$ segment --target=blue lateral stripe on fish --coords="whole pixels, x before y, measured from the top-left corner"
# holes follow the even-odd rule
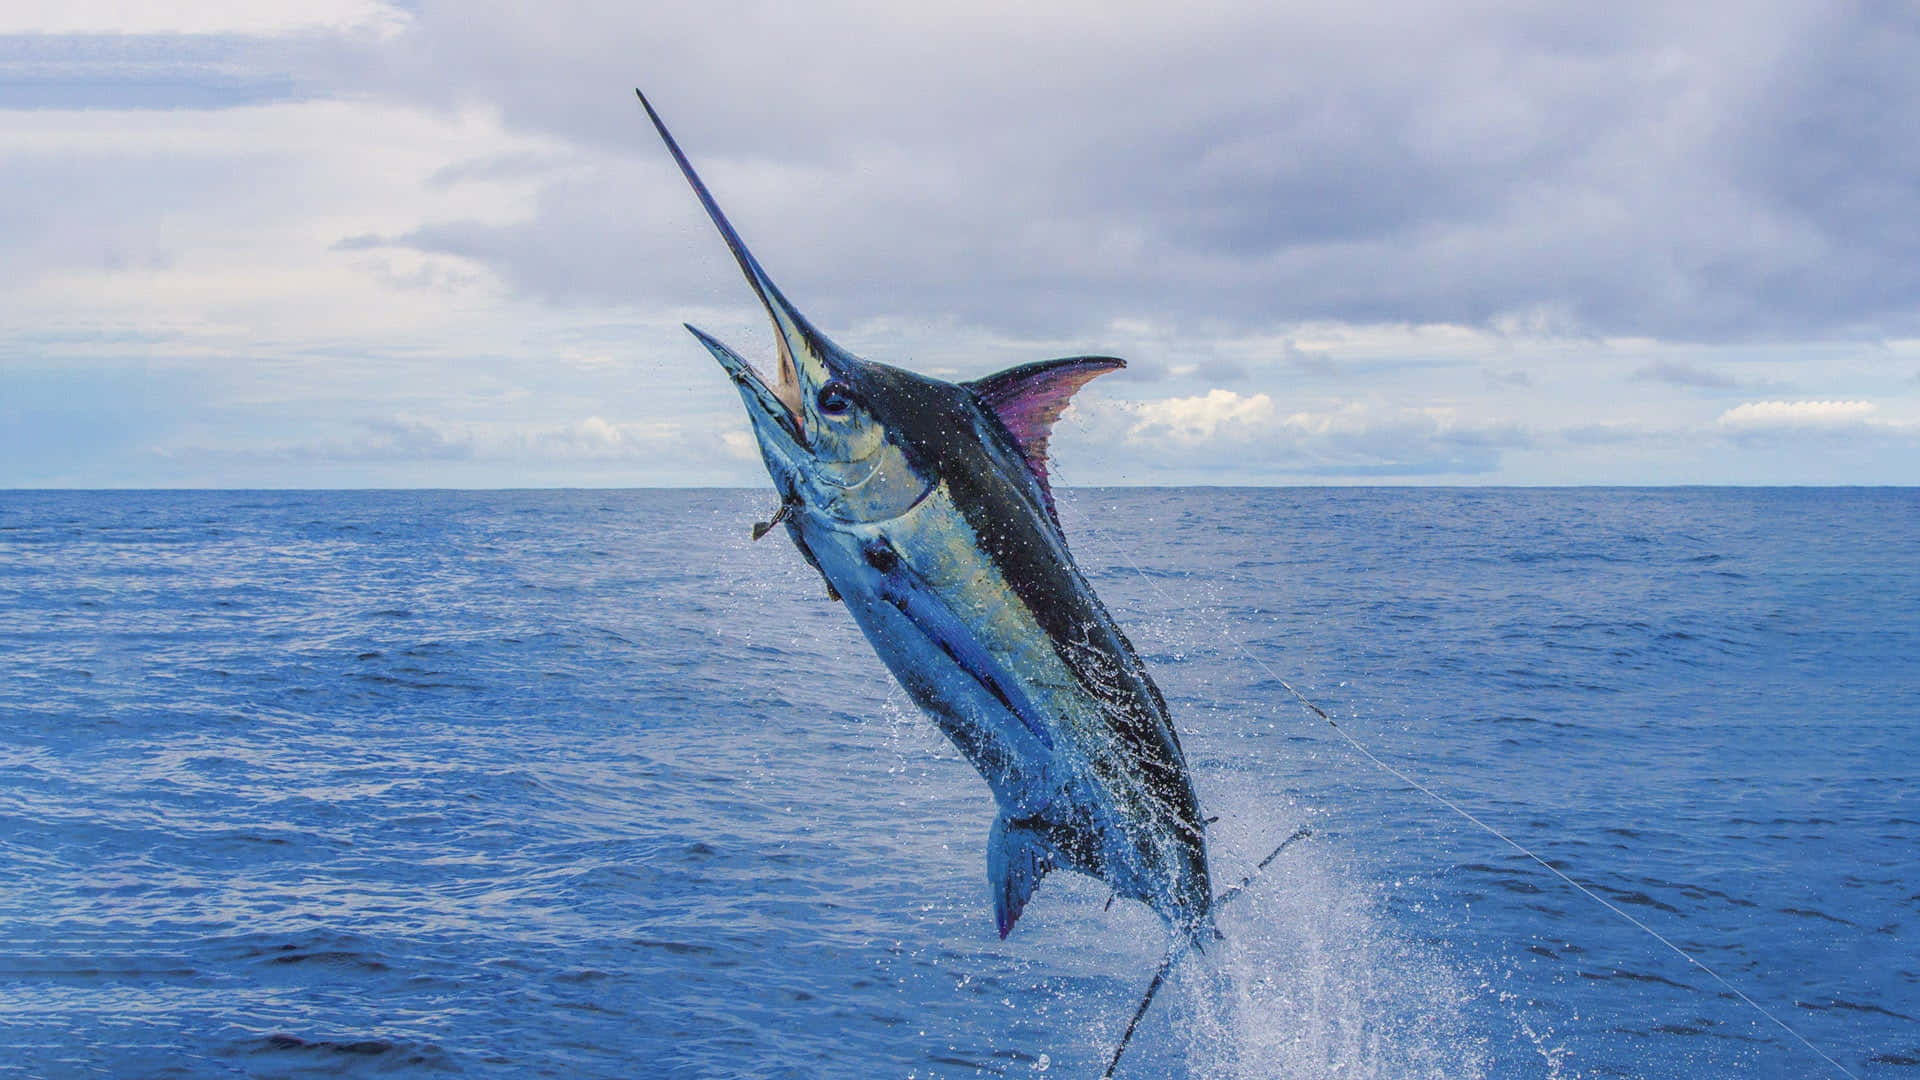
[[[1073,562],[1057,517],[1045,468],[1051,427],[1082,384],[1125,363],[1111,357],[1071,357],[1018,367],[961,385],[854,357],[829,340],[791,306],[741,240],[644,95],[639,99],[774,324],[779,359],[772,384],[728,346],[689,326],[736,384],[783,508],[782,522],[799,550],[843,602],[896,680],[979,770],[999,808],[988,838],[988,874],[999,936],[1010,933],[1041,879],[1054,868],[1072,869],[1104,881],[1119,896],[1139,900],[1196,942],[1209,924],[1213,899],[1198,799],[1164,700],[1136,653]]]

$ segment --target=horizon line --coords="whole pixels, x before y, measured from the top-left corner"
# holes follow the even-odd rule
[[[1771,484],[1713,482],[1625,483],[1503,483],[1133,483],[1054,485],[1061,491],[1212,489],[1226,490],[1643,490],[1920,490],[1920,484],[1850,483],[1820,484],[1783,483]],[[0,487],[0,495],[82,493],[316,493],[495,492],[733,491],[764,492],[767,485],[706,485],[652,484],[648,485],[471,486],[296,486],[274,487],[240,486],[65,486]]]

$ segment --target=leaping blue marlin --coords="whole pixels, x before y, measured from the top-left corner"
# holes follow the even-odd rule
[[[999,809],[988,838],[987,866],[999,935],[1006,938],[1044,874],[1061,867],[1096,877],[1120,896],[1143,901],[1187,941],[1209,928],[1213,900],[1199,803],[1165,702],[1143,664],[1071,558],[1049,487],[1046,456],[1051,427],[1082,384],[1125,363],[1097,355],[1042,361],[959,385],[855,357],[829,340],[788,302],[741,240],[643,94],[640,101],[775,325],[778,358],[772,383],[726,345],[689,326],[737,385],[782,506],[776,518],[849,611],[898,682],[985,778]]]

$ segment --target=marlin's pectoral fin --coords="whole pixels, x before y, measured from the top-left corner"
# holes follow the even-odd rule
[[[785,523],[790,536],[797,549],[807,563],[820,573],[830,601],[839,602],[843,599],[832,581],[827,576],[814,553],[807,544],[797,521],[791,516],[786,516]]]
[[[991,650],[982,645],[963,617],[943,598],[893,558],[891,575],[882,584],[880,595],[902,613],[928,641],[977,682],[1011,714],[1039,746],[1050,753],[1055,743],[1047,720],[1020,682]]]
[[[993,823],[988,840],[988,874],[993,893],[997,929],[1002,940],[1007,937],[1040,881],[1055,866],[1051,849],[1037,831],[1028,826],[1011,822],[1001,813]]]

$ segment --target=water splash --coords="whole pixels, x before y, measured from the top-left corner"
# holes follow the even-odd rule
[[[1163,1026],[1176,1032],[1187,1075],[1208,1080],[1251,1080],[1255,1078],[1476,1078],[1488,1075],[1488,1050],[1467,1019],[1475,993],[1441,950],[1412,938],[1387,915],[1377,894],[1349,873],[1337,848],[1315,841],[1293,850],[1219,919],[1224,939],[1187,962],[1173,985]]]

